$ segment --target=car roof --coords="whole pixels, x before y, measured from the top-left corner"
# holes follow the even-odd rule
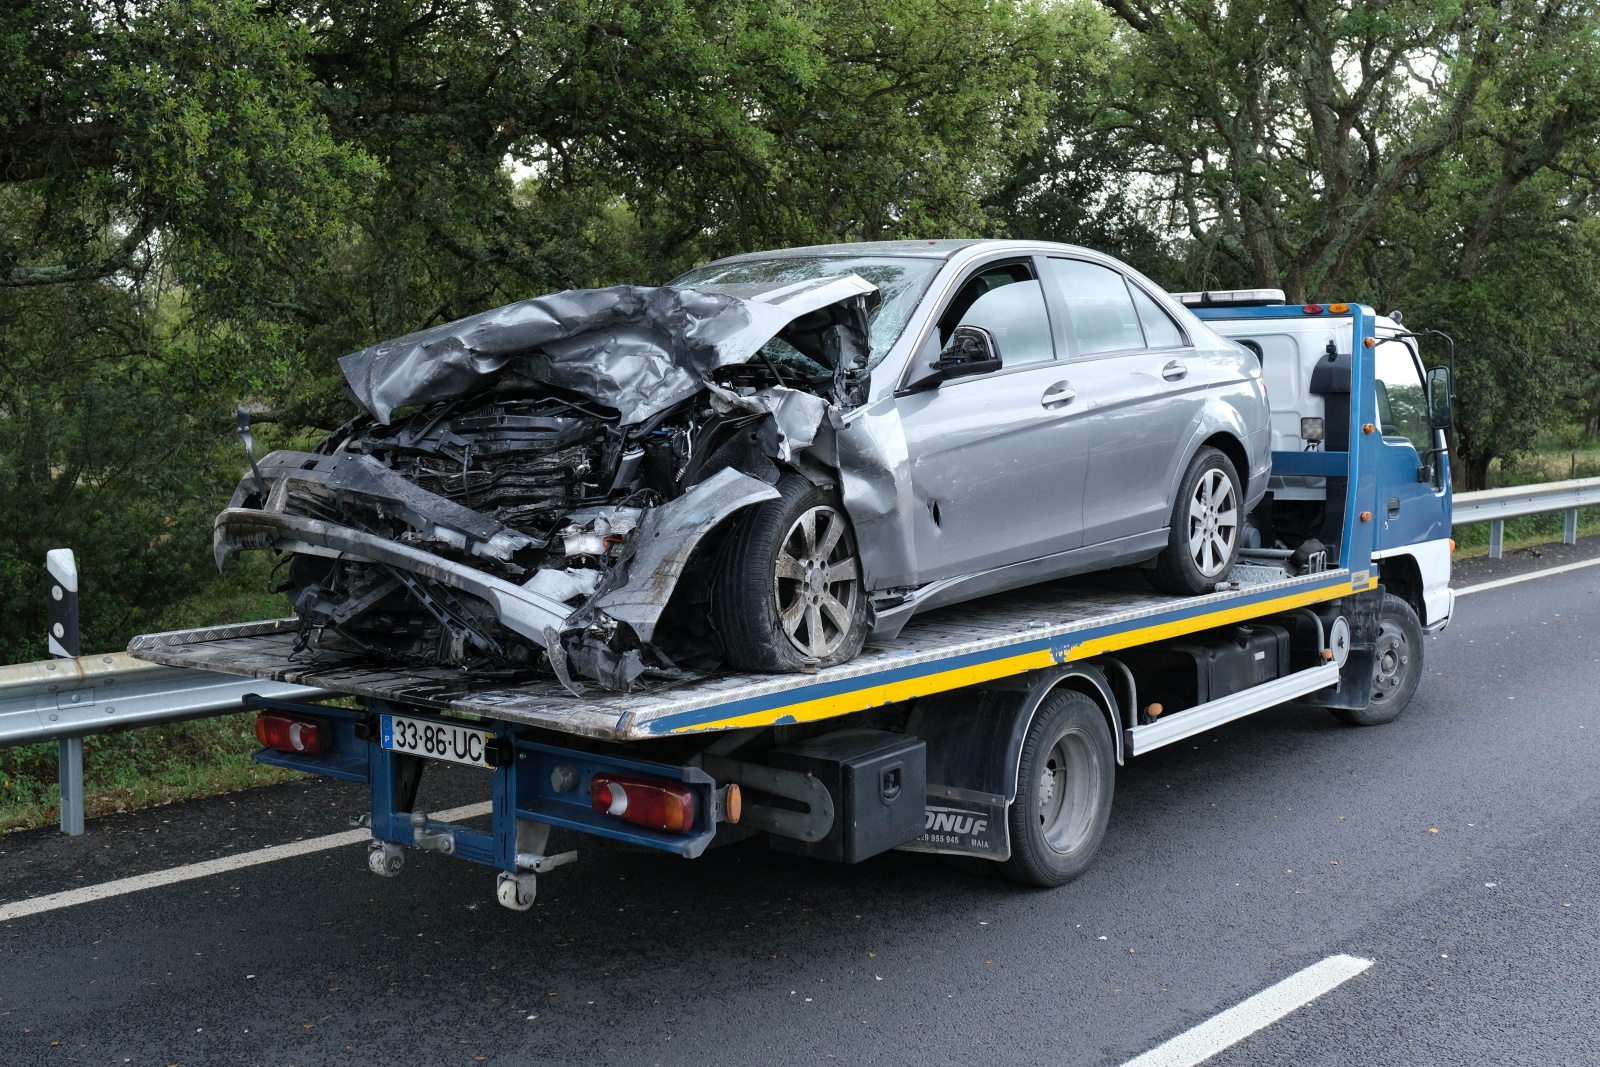
[[[828,256],[863,256],[908,257],[947,260],[963,251],[971,249],[996,250],[1015,249],[1020,252],[1037,249],[1068,250],[1076,252],[1092,252],[1092,250],[1054,242],[1005,239],[935,239],[931,240],[867,241],[806,246],[750,252],[714,260],[715,265],[781,258],[798,258]]]

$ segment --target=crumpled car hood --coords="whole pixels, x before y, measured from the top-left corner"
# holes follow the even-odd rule
[[[338,362],[359,404],[386,426],[397,409],[464,396],[479,390],[507,369],[538,382],[578,392],[621,412],[621,426],[635,425],[695,394],[716,368],[750,360],[766,342],[802,317],[854,296],[872,296],[877,287],[855,275],[804,282],[752,296],[667,287],[621,286],[589,290],[572,290],[525,300],[377,344],[344,357]],[[790,339],[804,352],[808,339],[804,332]],[[865,311],[858,333],[865,338]]]

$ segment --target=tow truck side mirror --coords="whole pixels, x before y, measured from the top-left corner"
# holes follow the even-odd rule
[[[1437,367],[1428,372],[1427,381],[1427,392],[1430,427],[1435,430],[1448,430],[1453,426],[1452,393],[1451,373],[1448,367]]]

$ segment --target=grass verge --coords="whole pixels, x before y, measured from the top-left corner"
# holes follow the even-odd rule
[[[250,756],[260,748],[253,733],[254,715],[239,714],[84,738],[85,816],[94,817],[305,777],[298,773],[254,763]],[[0,832],[55,825],[58,821],[57,744],[48,742],[0,750]]]
[[[93,817],[290,780],[303,775],[254,763],[250,757],[260,747],[253,734],[254,715],[240,714],[87,737],[84,741],[85,815]],[[288,614],[284,596],[265,592],[270,580],[270,563],[265,553],[249,553],[200,594],[174,606],[162,615],[156,628],[166,630],[276,618]],[[0,832],[58,824],[57,744],[49,742],[0,750]]]

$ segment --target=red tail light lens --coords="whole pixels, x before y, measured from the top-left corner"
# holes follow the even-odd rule
[[[594,811],[649,828],[684,834],[692,830],[695,816],[695,801],[693,791],[682,784],[653,779],[608,775],[594,775],[591,784],[591,804]]]
[[[1310,315],[1322,314],[1324,309],[1320,304],[1305,304],[1302,309],[1303,313]]]
[[[323,754],[327,724],[319,720],[298,717],[275,713],[263,712],[258,715],[255,731],[257,739],[263,746],[280,752],[311,755]]]

